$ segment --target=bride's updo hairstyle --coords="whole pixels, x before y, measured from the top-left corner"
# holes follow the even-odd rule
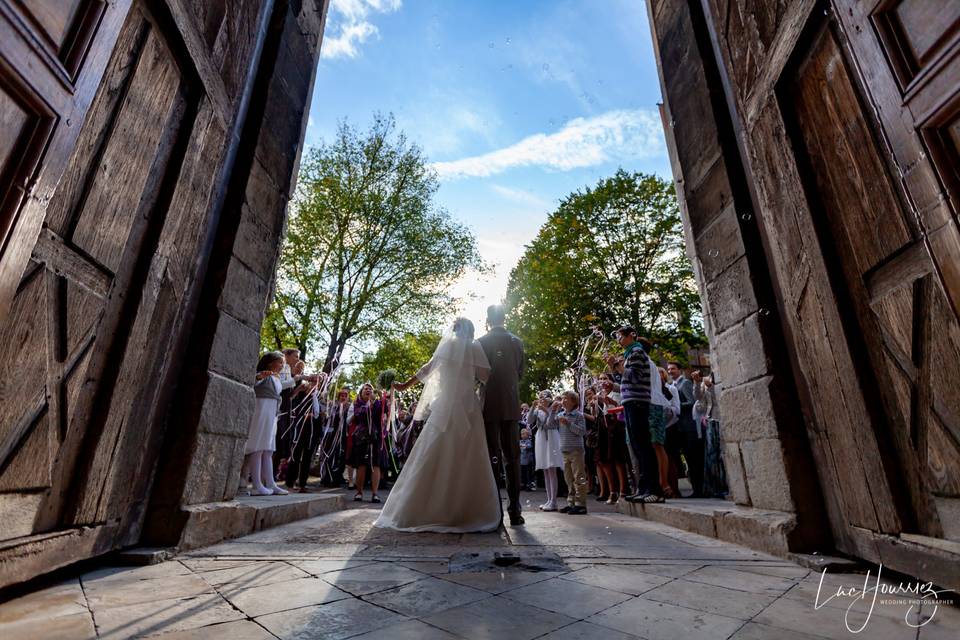
[[[473,323],[467,318],[460,317],[455,320],[453,324],[453,331],[456,336],[467,341],[471,341],[474,339],[475,331]]]

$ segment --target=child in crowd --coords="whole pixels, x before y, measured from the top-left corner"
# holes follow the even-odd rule
[[[574,515],[587,513],[586,502],[588,484],[586,474],[584,440],[586,429],[584,414],[579,410],[579,396],[575,391],[567,390],[561,396],[562,409],[556,414],[556,420],[559,425],[559,441],[562,454],[564,477],[568,487],[567,506],[561,509],[560,512]]]
[[[558,490],[557,468],[563,468],[563,461],[559,443],[558,424],[554,418],[557,406],[552,403],[552,395],[547,391],[542,391],[539,397],[536,406],[529,411],[528,418],[529,427],[535,429],[535,465],[537,470],[543,470],[547,501],[538,508],[543,511],[556,511]]]
[[[520,433],[520,456],[521,478],[521,486],[526,489],[531,491],[535,490],[534,473],[534,449],[530,429],[524,427]]]
[[[259,360],[254,388],[256,400],[255,409],[248,431],[243,468],[241,472],[242,482],[245,486],[248,476],[253,486],[252,495],[286,495],[287,491],[280,488],[276,483],[274,478],[272,456],[276,448],[277,418],[281,397],[281,386],[280,375],[284,362],[284,357],[281,352],[266,352]]]

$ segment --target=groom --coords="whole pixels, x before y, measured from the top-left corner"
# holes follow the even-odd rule
[[[499,461],[503,462],[506,473],[509,502],[508,511],[511,526],[523,525],[525,521],[520,514],[520,471],[519,428],[520,408],[518,384],[525,365],[525,356],[522,340],[505,330],[505,309],[500,305],[491,305],[487,311],[488,332],[479,341],[491,366],[490,375],[485,385],[483,411],[488,448],[495,479],[499,487]]]

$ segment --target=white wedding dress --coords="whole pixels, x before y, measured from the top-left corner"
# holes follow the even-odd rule
[[[485,381],[489,375],[490,365],[479,343],[472,339],[450,334],[442,339],[432,358],[416,375],[425,386],[418,403],[415,420],[426,420],[423,428],[374,526],[412,532],[483,532],[497,530],[502,518],[499,492],[495,483],[489,456],[480,402],[476,394],[476,381]]]

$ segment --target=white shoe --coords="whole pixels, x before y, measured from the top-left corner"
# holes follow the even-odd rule
[[[539,507],[540,510],[546,512],[550,512],[557,511],[557,508],[555,504],[553,504],[545,503]]]
[[[288,491],[278,486],[273,486],[275,487],[271,487],[271,489],[274,495],[288,495],[289,493]]]

